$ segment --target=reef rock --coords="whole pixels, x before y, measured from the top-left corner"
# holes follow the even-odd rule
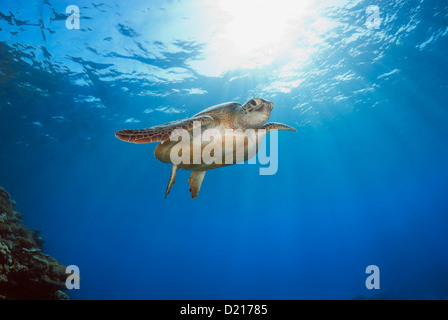
[[[68,295],[62,291],[66,290],[65,283],[67,276],[65,272],[66,267],[53,258],[43,253],[42,248],[43,239],[40,234],[40,231],[32,231],[22,224],[22,216],[14,210],[15,201],[11,200],[8,192],[0,186],[0,300],[20,300],[25,299],[64,300],[68,299]]]
[[[10,195],[9,194],[4,188],[0,187],[0,212],[2,212],[9,216],[13,216],[14,211],[13,210],[15,203],[14,201],[10,199]]]

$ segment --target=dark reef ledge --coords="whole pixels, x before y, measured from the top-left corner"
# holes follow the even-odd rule
[[[66,290],[65,283],[67,275],[65,272],[66,267],[53,258],[43,253],[42,248],[43,240],[38,230],[30,231],[22,222],[22,215],[14,210],[15,201],[11,200],[8,192],[0,186],[0,300],[23,300],[25,299],[64,300],[68,299],[68,295],[62,291]]]

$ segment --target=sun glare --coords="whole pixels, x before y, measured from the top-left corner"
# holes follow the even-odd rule
[[[218,0],[215,7],[223,16],[221,24],[210,40],[209,45],[209,58],[214,61],[210,63],[209,67],[217,68],[221,72],[231,69],[240,68],[253,68],[268,64],[291,47],[292,42],[299,37],[294,31],[294,26],[299,24],[300,18],[307,6],[308,0],[272,0],[268,1],[262,0]]]

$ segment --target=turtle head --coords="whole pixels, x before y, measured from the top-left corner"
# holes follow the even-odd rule
[[[241,107],[238,114],[237,121],[238,126],[245,128],[258,128],[264,125],[267,121],[273,108],[273,102],[259,98],[252,98],[243,105]]]

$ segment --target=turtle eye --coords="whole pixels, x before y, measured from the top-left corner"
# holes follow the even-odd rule
[[[256,106],[256,101],[253,99],[252,98],[249,102],[252,106]]]

